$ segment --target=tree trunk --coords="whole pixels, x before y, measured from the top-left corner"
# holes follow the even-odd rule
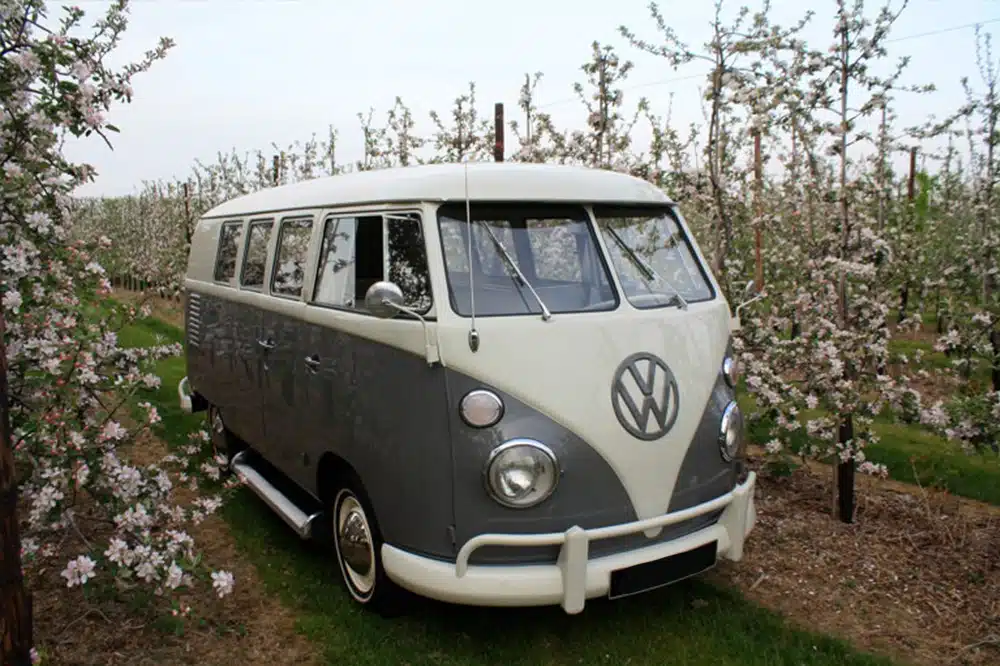
[[[1000,330],[995,329],[990,332],[990,339],[993,355],[991,371],[991,380],[993,391],[1000,392]]]
[[[15,484],[14,463],[10,428],[6,357],[6,350],[4,342],[5,328],[2,309],[0,311],[0,663],[4,666],[27,666],[31,663],[32,631],[31,599],[24,586],[20,552],[21,547],[17,514],[17,488]]]
[[[850,52],[850,44],[847,30],[843,30],[841,36],[840,125],[841,129],[839,163],[841,244],[841,258],[848,259],[850,236],[850,219],[847,187],[848,183],[848,97],[851,67],[849,56]],[[836,470],[839,517],[842,522],[849,523],[853,521],[854,505],[854,455],[844,462],[835,461]],[[847,282],[846,272],[841,270],[838,290],[841,327],[846,330],[851,328],[852,323],[849,317]],[[839,434],[839,442],[845,443],[853,439],[853,414],[841,415]],[[844,378],[853,379],[849,374]],[[842,12],[847,10],[841,7]]]
[[[853,454],[847,462],[837,462],[837,482],[839,519],[845,523],[852,523],[854,518],[855,496],[855,470]],[[853,414],[847,414],[841,418],[839,433],[839,441],[843,444],[853,439],[854,432],[853,427]]]
[[[909,297],[909,283],[904,283],[900,290],[900,299],[897,323],[902,322],[906,316]]]
[[[184,211],[184,215],[185,247],[190,249],[194,229],[191,223],[190,190],[190,186],[188,182],[183,183]]]

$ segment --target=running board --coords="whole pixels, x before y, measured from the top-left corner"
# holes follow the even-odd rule
[[[251,465],[249,458],[249,450],[245,449],[236,454],[229,463],[230,469],[256,494],[303,539],[311,538],[313,521],[322,516],[322,512],[307,514],[294,502],[283,493],[263,475]]]

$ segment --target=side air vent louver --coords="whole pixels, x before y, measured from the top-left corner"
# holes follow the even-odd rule
[[[187,340],[189,345],[197,347],[200,341],[201,313],[200,294],[194,293],[190,293],[188,299],[187,322],[186,326],[187,330]]]

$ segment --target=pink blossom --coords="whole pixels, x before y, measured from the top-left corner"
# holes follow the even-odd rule
[[[110,421],[105,424],[102,434],[102,437],[107,440],[119,440],[123,439],[128,435],[128,431],[117,422],[115,421]]]
[[[233,574],[227,571],[222,570],[213,572],[211,575],[213,587],[216,591],[220,599],[229,594],[233,591],[235,580]]]
[[[90,579],[96,576],[95,567],[95,562],[88,556],[79,556],[75,559],[69,561],[66,568],[60,575],[66,579],[68,588],[78,585],[83,585]]]

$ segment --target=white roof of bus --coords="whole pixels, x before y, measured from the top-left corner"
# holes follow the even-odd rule
[[[361,204],[433,201],[465,201],[465,171],[463,162],[380,169],[318,178],[258,191],[229,200],[206,212],[205,218],[244,216],[257,213]],[[661,190],[645,180],[613,171],[566,165],[504,162],[468,163],[468,187],[470,200],[494,201],[668,204],[673,201]]]

